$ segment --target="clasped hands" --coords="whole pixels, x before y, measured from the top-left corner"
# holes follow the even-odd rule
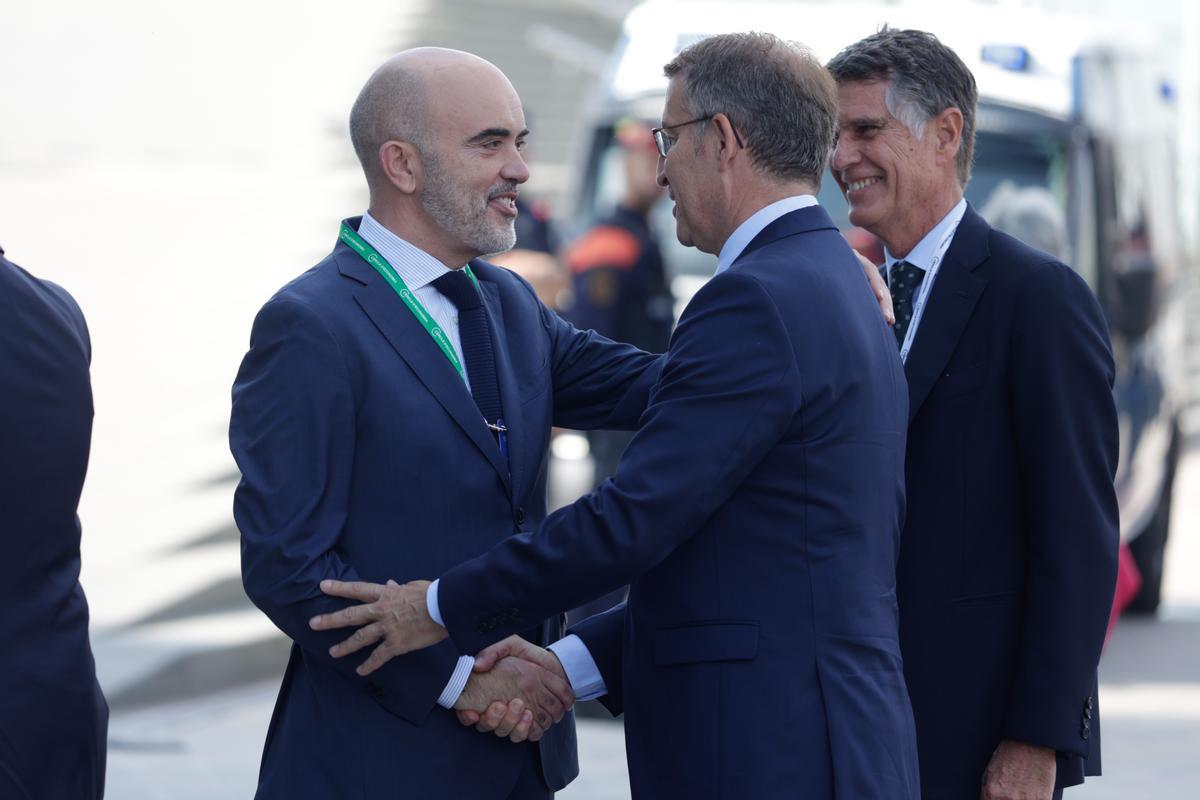
[[[536,741],[573,706],[574,696],[561,665],[553,653],[514,635],[481,651],[465,688],[454,707],[460,723],[515,741]],[[431,619],[425,600],[429,581],[415,581],[402,585],[392,581],[382,584],[325,580],[320,583],[323,593],[362,602],[333,613],[312,617],[309,625],[315,630],[358,627],[348,638],[330,648],[330,655],[338,659],[379,642],[368,658],[355,669],[364,677],[383,666],[390,658],[436,644],[448,636],[446,630]]]

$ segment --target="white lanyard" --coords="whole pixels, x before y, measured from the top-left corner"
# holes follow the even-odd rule
[[[961,215],[959,220],[952,226],[936,247],[928,269],[919,287],[917,297],[914,303],[911,321],[907,330],[900,352],[901,360],[905,363],[914,342],[917,329],[939,268],[950,245],[961,219]],[[891,277],[889,269],[889,287]]]

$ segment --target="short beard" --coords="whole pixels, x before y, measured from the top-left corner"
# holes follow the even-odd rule
[[[467,247],[481,255],[505,252],[513,248],[516,242],[516,234],[513,221],[501,227],[490,224],[488,217],[488,204],[491,196],[484,198],[484,206],[478,210],[472,204],[474,199],[454,185],[447,177],[433,148],[429,146],[421,153],[424,157],[425,187],[421,197],[422,207],[445,231]]]

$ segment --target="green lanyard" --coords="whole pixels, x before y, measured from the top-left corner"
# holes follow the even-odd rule
[[[465,380],[464,367],[444,331],[438,326],[391,265],[368,243],[355,231],[347,225],[343,224],[340,230],[340,238],[357,253],[385,279],[398,296],[429,334],[459,374]],[[479,283],[468,265],[464,270],[478,290]]]

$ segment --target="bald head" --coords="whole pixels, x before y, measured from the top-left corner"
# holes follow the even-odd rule
[[[484,76],[508,81],[496,67],[484,59],[466,52],[442,48],[422,47],[404,51],[385,61],[368,80],[353,105],[350,116],[351,140],[372,190],[381,178],[380,149],[388,141],[407,141],[424,153],[430,153],[432,138],[436,133],[428,98],[456,96],[457,91]]]
[[[454,269],[479,256],[512,248],[518,187],[530,177],[521,153],[528,133],[520,100],[508,79],[492,64],[472,54],[439,48],[419,48],[400,53],[383,64],[366,83],[352,109],[350,123],[352,140],[369,184],[371,216],[400,237]]]

